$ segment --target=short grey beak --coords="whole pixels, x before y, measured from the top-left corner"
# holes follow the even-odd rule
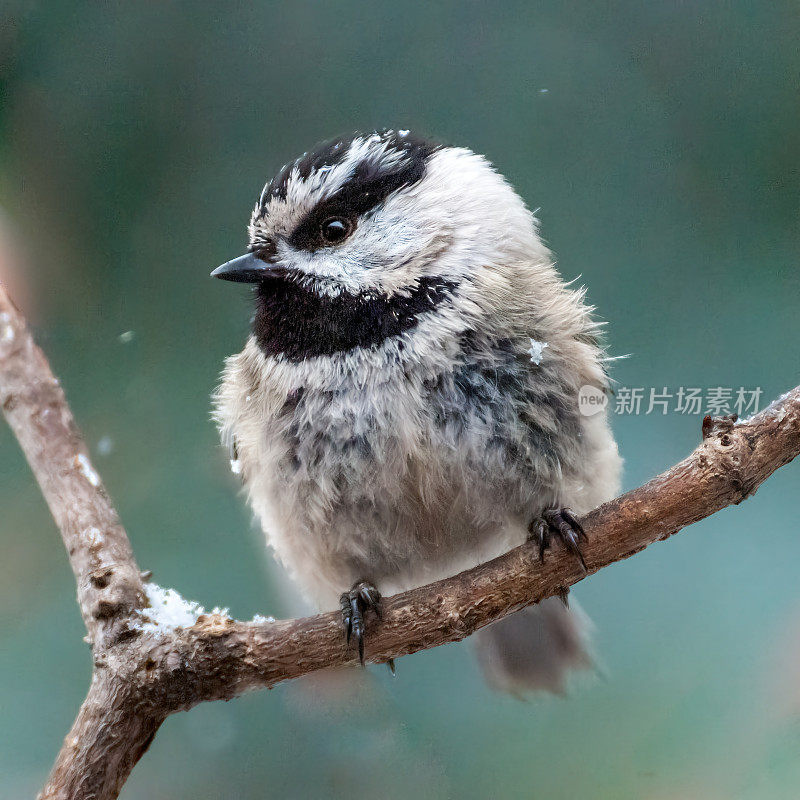
[[[211,276],[225,280],[237,282],[256,283],[268,277],[281,274],[281,270],[274,267],[251,253],[248,253],[223,264],[212,271]]]

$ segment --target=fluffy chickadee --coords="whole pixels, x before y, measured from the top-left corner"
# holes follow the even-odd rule
[[[579,412],[580,388],[608,389],[597,325],[581,291],[569,288],[557,273],[551,255],[538,236],[536,219],[509,185],[484,158],[464,148],[438,145],[403,131],[386,131],[328,142],[284,167],[262,192],[250,220],[248,253],[215,269],[214,277],[253,284],[256,305],[251,334],[242,352],[228,359],[214,405],[224,441],[232,448],[249,499],[280,562],[321,611],[341,606],[347,634],[356,640],[363,658],[365,619],[380,597],[435,581],[486,561],[535,536],[543,553],[555,535],[580,558],[581,527],[576,517],[616,494],[621,463],[604,411],[586,417]],[[561,691],[567,669],[588,664],[579,612],[553,597],[476,633],[481,662],[492,684],[514,692],[530,688]]]

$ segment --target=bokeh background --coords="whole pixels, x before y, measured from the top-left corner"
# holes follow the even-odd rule
[[[250,312],[247,290],[208,279],[209,269],[243,251],[246,218],[263,184],[282,164],[321,139],[355,129],[406,127],[487,153],[535,209],[565,277],[581,276],[608,326],[612,354],[632,354],[613,369],[625,387],[762,387],[768,399],[799,382],[800,11],[795,2],[595,3],[586,2],[428,3],[70,3],[9,1],[0,12],[0,195],[3,237],[16,245],[0,266],[53,362],[128,529],[139,561],[159,582],[209,606],[228,606],[237,617],[292,613],[209,421],[209,398],[224,358],[244,340]],[[800,539],[797,534],[798,466],[777,473],[752,499],[583,582],[574,592],[594,619],[601,670],[563,697],[520,702],[485,689],[466,642],[400,660],[396,680],[384,670],[301,681],[169,718],[122,793],[123,799],[242,798],[794,798],[800,784]],[[14,439],[0,423],[0,797],[31,798],[42,784],[88,685],[90,663],[63,546]],[[671,413],[615,416],[614,425],[626,461],[625,486],[634,487],[686,454],[700,439],[700,418]]]

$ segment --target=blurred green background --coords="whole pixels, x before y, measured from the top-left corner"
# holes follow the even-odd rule
[[[284,163],[317,141],[352,129],[407,127],[487,154],[535,209],[566,278],[581,277],[608,325],[612,354],[633,354],[613,368],[625,387],[762,386],[768,399],[799,382],[800,14],[796,2],[597,3],[545,2],[397,4],[66,3],[10,1],[0,11],[0,206],[19,258],[0,265],[52,361],[125,522],[140,564],[154,570],[155,580],[207,605],[227,605],[236,616],[292,613],[209,421],[209,399],[224,357],[243,343],[250,313],[247,290],[209,280],[209,269],[244,250],[246,218],[264,182]],[[593,618],[602,670],[564,697],[519,702],[485,689],[466,642],[400,660],[395,680],[384,669],[301,681],[169,718],[122,793],[125,800],[203,798],[794,798],[800,784],[800,540],[797,535],[797,465],[779,472],[750,500],[589,579],[575,593]],[[62,544],[15,441],[0,423],[0,797],[31,798],[41,786],[87,687],[91,666]],[[614,417],[630,488],[684,456],[699,440],[700,418],[671,414]]]

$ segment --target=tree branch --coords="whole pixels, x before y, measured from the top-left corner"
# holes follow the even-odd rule
[[[203,615],[189,628],[142,624],[147,601],[128,539],[92,465],[61,390],[40,350],[35,346],[23,320],[0,286],[0,404],[26,455],[60,529],[78,585],[78,599],[93,646],[94,670],[90,691],[58,757],[41,798],[114,798],[167,715],[202,702],[233,697],[248,689],[268,686],[324,668],[357,663],[357,653],[344,642],[340,617],[334,612],[296,620],[269,622],[238,622],[219,614]],[[589,574],[632,554],[727,506],[746,500],[771,473],[800,454],[800,390],[799,386],[747,421],[705,419],[701,444],[683,461],[643,486],[599,507],[582,520],[589,538],[584,554]],[[448,579],[385,599],[382,622],[371,626],[366,659],[379,662],[464,638],[487,624],[560,591],[586,577],[573,557],[559,548],[541,564],[533,545],[523,545],[496,559]]]
[[[26,456],[61,533],[77,583],[78,601],[90,639],[98,643],[105,637],[114,636],[136,610],[144,607],[145,599],[139,572],[126,534],[97,473],[91,465],[87,450],[58,381],[51,372],[46,357],[35,344],[20,314],[0,283],[0,405]]]

